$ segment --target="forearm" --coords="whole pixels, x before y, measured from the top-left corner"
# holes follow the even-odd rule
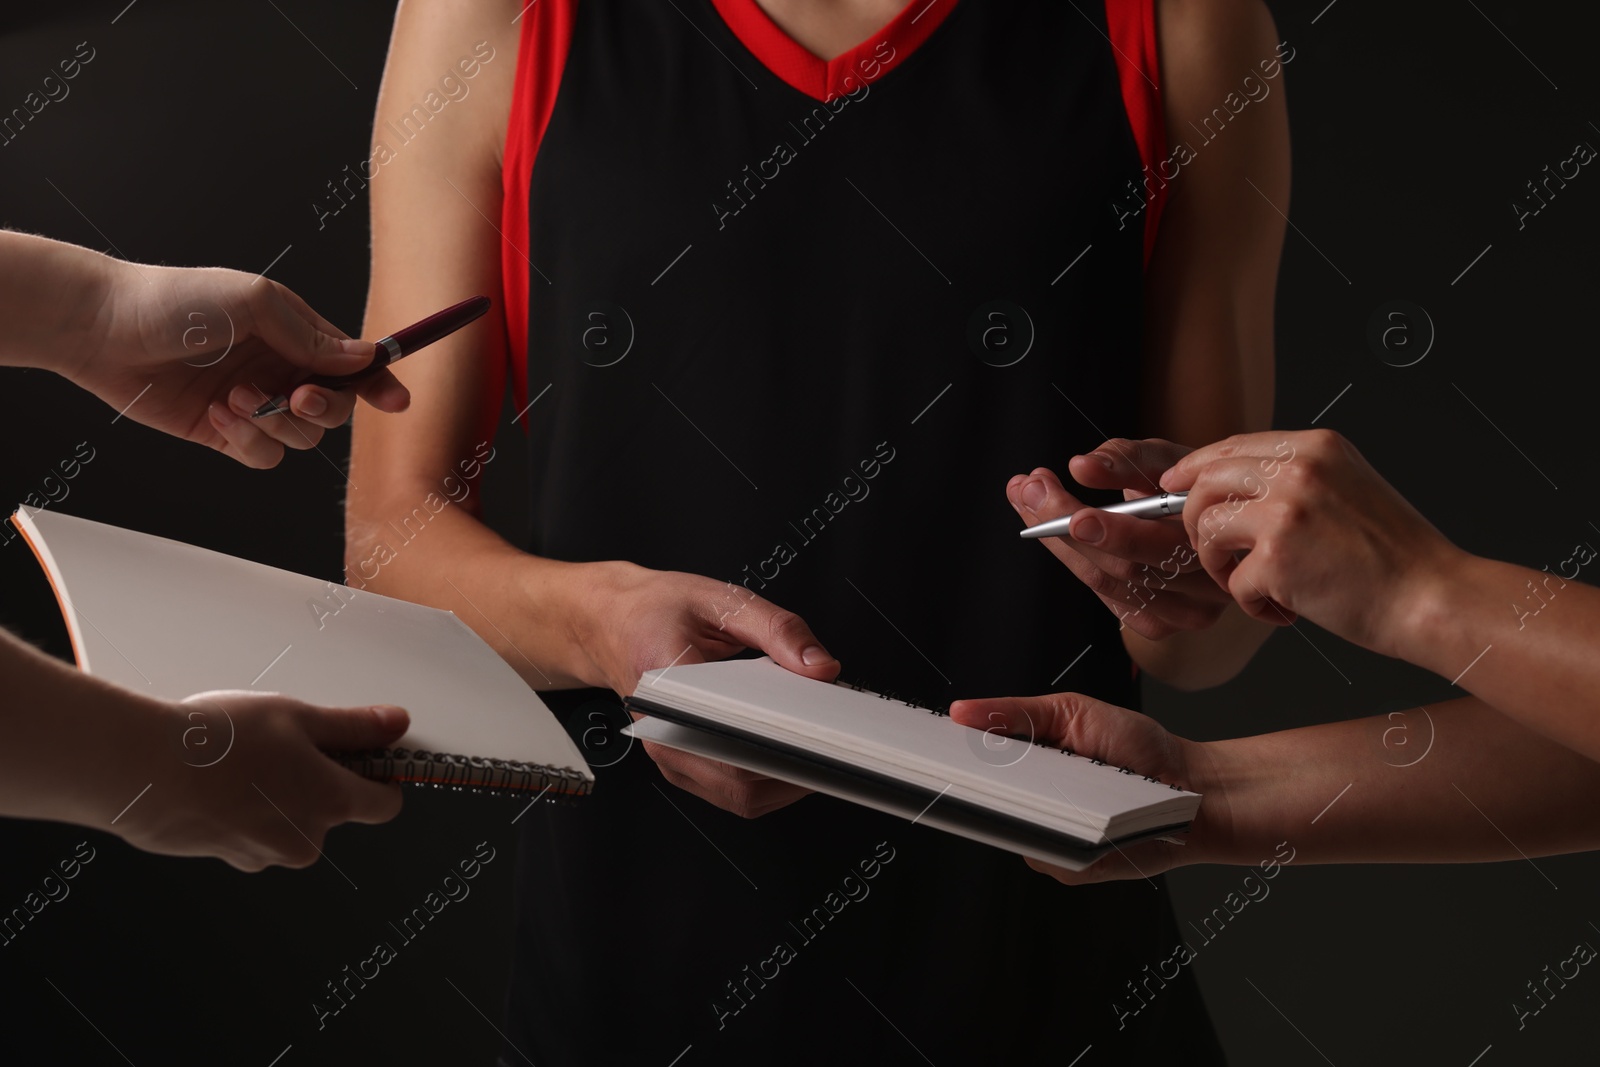
[[[0,230],[0,364],[47,369],[66,374],[85,357],[108,307],[115,277],[127,267],[112,258],[85,248],[30,235]]]
[[[1594,759],[1600,759],[1600,605],[1600,589],[1560,576],[1560,571],[1576,576],[1582,564],[1569,559],[1547,572],[1462,554],[1401,607],[1393,633],[1385,635],[1378,650],[1413,662],[1451,680],[1515,720]]]
[[[0,631],[0,676],[6,688],[5,704],[0,705],[0,729],[4,735],[5,767],[0,776],[0,815],[63,821],[105,829],[117,818],[121,806],[132,801],[149,779],[141,781],[140,746],[131,740],[151,733],[137,728],[159,720],[159,703],[91,677],[38,651],[6,631]]]
[[[541,690],[596,684],[574,623],[587,587],[589,598],[595,595],[593,572],[600,564],[572,564],[533,556],[511,545],[484,524],[465,504],[450,502],[437,491],[418,488],[414,502],[392,489],[382,497],[351,492],[347,521],[346,583],[351,587],[451,610],[496,650],[532,686]]]
[[[1600,848],[1600,765],[1515,723],[1476,698],[1466,698],[1427,708],[1201,745],[1192,787],[1217,799],[1218,852],[1206,861],[1252,863],[1287,839],[1296,850],[1295,863],[1370,862],[1463,862],[1513,859]]]
[[[1139,667],[1161,682],[1180,690],[1198,690],[1222,684],[1236,676],[1248,663],[1275,628],[1250,618],[1235,606],[1230,606],[1212,627],[1202,630],[1178,632],[1159,640],[1143,637],[1129,628],[1122,629],[1123,643],[1130,656]]]
[[[1195,445],[1271,425],[1274,387],[1274,293],[1286,222],[1276,206],[1288,203],[1290,176],[1287,113],[1282,92],[1273,85],[1238,124],[1237,135],[1194,161],[1171,192],[1148,268],[1141,420],[1144,435]],[[1204,121],[1217,100],[1232,91],[1241,70],[1249,70],[1276,52],[1278,35],[1265,5],[1250,3],[1161,3],[1156,6],[1164,111],[1172,149],[1181,147],[1188,126]],[[1209,630],[1184,632],[1154,641],[1124,629],[1124,642],[1132,658],[1154,677],[1183,690],[1220,685],[1241,671],[1272,630],[1232,607]]]
[[[346,532],[346,578],[349,585],[452,610],[534,686],[545,689],[590,683],[578,649],[569,634],[572,565],[535,559],[503,540],[480,521],[475,495],[477,483],[492,454],[481,454],[496,431],[509,364],[504,314],[497,311],[431,346],[426,359],[404,361],[395,372],[413,391],[413,405],[403,417],[389,417],[358,409],[354,422]],[[503,0],[473,0],[445,5],[401,5],[378,100],[375,131],[407,121],[414,102],[436,91],[440,72],[458,69],[473,83],[470,102],[450,107],[422,138],[374,175],[371,186],[373,261],[366,322],[368,335],[381,336],[426,309],[442,307],[475,293],[502,294],[499,234],[489,220],[503,195],[500,162],[510,110],[522,5]],[[468,54],[478,57],[466,68],[455,67]],[[526,238],[506,237],[521,250]]]

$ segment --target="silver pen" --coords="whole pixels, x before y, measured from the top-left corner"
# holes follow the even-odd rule
[[[1187,496],[1186,492],[1169,493],[1163,492],[1158,495],[1111,504],[1097,509],[1105,512],[1129,515],[1140,518],[1161,518],[1176,515],[1182,512]],[[1034,538],[1064,536],[1068,533],[1072,515],[1045,522],[1023,529],[1019,535],[1024,538]]]

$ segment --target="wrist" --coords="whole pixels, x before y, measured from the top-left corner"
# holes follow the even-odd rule
[[[562,653],[557,670],[587,687],[611,688],[607,644],[619,634],[615,607],[650,571],[627,561],[606,561],[575,563],[540,558],[526,580],[531,587],[522,590],[532,603],[548,603]]]
[[[131,266],[84,247],[36,236],[0,231],[0,358],[4,364],[48,370],[74,379],[83,363],[94,356],[96,334],[107,320],[116,276],[132,272]]]
[[[1251,831],[1252,796],[1257,794],[1264,768],[1259,754],[1251,755],[1250,737],[1209,742],[1179,741],[1185,747],[1184,764],[1189,779],[1182,786],[1202,795],[1200,815],[1206,830],[1198,845],[1199,852],[1185,858],[1185,863],[1249,863],[1260,848]]]
[[[98,252],[74,249],[80,256],[70,275],[75,298],[67,305],[59,344],[49,358],[49,368],[81,386],[90,363],[97,359],[126,348],[128,343],[119,335],[131,330],[137,338],[139,315],[138,306],[148,286],[138,275],[134,265]]]
[[[1430,559],[1426,565],[1411,568],[1405,581],[1389,599],[1373,630],[1372,651],[1432,669],[1436,660],[1444,659],[1453,662],[1460,654],[1455,647],[1469,624],[1481,615],[1475,603],[1482,599],[1482,582],[1476,573],[1486,561],[1449,545],[1446,551]]]
[[[160,791],[172,751],[162,742],[172,724],[166,703],[106,684],[79,702],[70,718],[60,724],[61,741],[47,746],[45,758],[61,760],[52,776],[60,786],[54,792],[51,817],[121,835],[140,821],[136,808],[151,799],[143,790]]]

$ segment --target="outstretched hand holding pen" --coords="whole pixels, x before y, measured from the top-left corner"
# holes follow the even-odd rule
[[[308,450],[319,442],[324,431],[347,421],[359,396],[380,410],[398,412],[409,406],[409,392],[387,369],[366,376],[351,394],[301,381],[313,374],[350,374],[369,366],[377,350],[372,343],[352,339],[315,312],[292,291],[268,279],[221,268],[172,268],[126,263],[77,246],[22,234],[0,231],[0,363],[53,370],[104,400],[127,418],[226,454],[250,467],[265,468],[280,462],[285,447]],[[292,388],[290,411],[274,418],[252,420],[250,416],[265,400]]]

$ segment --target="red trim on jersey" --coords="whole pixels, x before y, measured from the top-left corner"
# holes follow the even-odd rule
[[[1159,166],[1168,156],[1161,94],[1154,7],[1155,0],[1105,0],[1108,36],[1112,44],[1125,107],[1141,159],[1146,168],[1151,191],[1146,209],[1144,236],[1144,252],[1147,265],[1154,246],[1159,218],[1166,200],[1166,184],[1159,175]]]
[[[577,0],[541,0],[524,10],[510,116],[502,166],[503,197],[501,209],[501,262],[514,410],[522,412],[527,396],[527,329],[531,249],[526,248],[529,232],[529,192],[534,159],[553,110],[573,32]]]
[[[955,6],[958,0],[912,0],[884,27],[859,44],[831,60],[823,60],[795,41],[766,14],[755,0],[711,0],[721,17],[738,39],[771,73],[802,93],[822,102],[857,89],[861,84],[873,82],[904,61],[926,40]]]

